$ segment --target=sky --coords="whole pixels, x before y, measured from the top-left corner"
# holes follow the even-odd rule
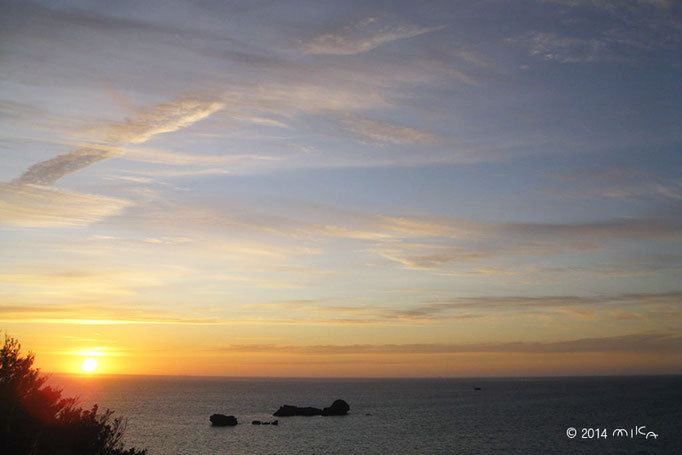
[[[665,0],[288,1],[0,1],[0,329],[37,355],[36,364],[45,372],[78,372],[85,357],[98,359],[98,373],[292,377],[406,377],[519,376],[682,373],[682,4]]]

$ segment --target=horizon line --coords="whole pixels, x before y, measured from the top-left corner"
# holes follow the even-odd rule
[[[421,380],[437,379],[450,380],[456,380],[476,379],[480,380],[501,379],[568,379],[591,378],[624,378],[647,377],[669,377],[682,376],[682,372],[662,373],[639,373],[617,374],[586,374],[564,375],[504,376],[346,376],[239,376],[199,375],[160,374],[108,373],[87,374],[64,372],[52,372],[42,373],[49,378],[54,375],[93,379],[100,378],[125,377],[172,378],[205,379],[247,379],[270,380]]]

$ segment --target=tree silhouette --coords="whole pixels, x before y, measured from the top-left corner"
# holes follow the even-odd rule
[[[30,353],[23,357],[20,355],[21,346],[17,340],[5,335],[4,345],[0,351],[0,454],[8,455],[145,455],[147,450],[123,449],[122,438],[126,423],[120,418],[112,418],[113,411],[108,410],[98,413],[98,405],[93,406],[89,411],[77,407],[75,398],[63,398],[60,390],[45,385],[47,377],[41,375],[39,369],[33,368],[34,354]]]

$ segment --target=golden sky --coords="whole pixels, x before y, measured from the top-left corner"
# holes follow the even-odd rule
[[[680,152],[681,6],[662,0],[593,1],[541,0],[518,3],[487,0],[455,2],[204,2],[198,3],[22,2],[9,4],[0,20],[0,328],[37,354],[37,365],[47,372],[80,372],[84,359],[97,359],[97,373],[251,376],[500,376],[682,373],[682,162]]]

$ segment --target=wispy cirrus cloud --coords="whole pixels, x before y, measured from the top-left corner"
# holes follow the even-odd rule
[[[565,182],[567,187],[559,191],[551,191],[556,195],[563,198],[598,197],[614,198],[659,197],[682,200],[682,179],[666,177],[623,166],[613,167],[577,170],[572,172],[562,172],[555,175],[559,182]]]
[[[224,103],[213,98],[208,100],[203,100],[194,95],[184,95],[169,102],[160,104],[150,108],[143,109],[132,119],[112,124],[104,127],[105,137],[110,141],[137,144],[146,142],[153,137],[159,134],[173,132],[187,127],[206,118],[225,107]]]
[[[96,163],[125,153],[126,149],[118,144],[142,144],[158,134],[173,132],[191,125],[209,116],[224,107],[222,103],[214,101],[201,101],[189,96],[184,96],[168,103],[163,103],[152,108],[141,110],[135,118],[107,126],[103,144],[81,147],[74,151],[34,164],[19,177],[10,183],[0,185],[0,209],[2,224],[18,226],[34,226],[45,227],[85,225],[119,213],[132,203],[116,198],[48,188],[67,175],[84,169]]]
[[[392,91],[364,85],[345,80],[337,84],[325,83],[300,74],[301,80],[284,83],[277,80],[258,84],[245,84],[238,90],[227,90],[221,95],[226,104],[233,108],[240,108],[248,114],[237,113],[237,120],[249,120],[259,123],[264,114],[283,116],[284,121],[293,114],[304,113],[310,113],[322,114],[332,112],[342,112],[390,106],[395,95]],[[334,81],[333,74],[328,74]],[[300,76],[297,72],[293,76]],[[280,124],[285,124],[281,119]]]
[[[682,315],[680,308],[682,292],[672,292],[657,294],[632,294],[593,296],[547,296],[463,297],[437,300],[401,308],[394,305],[374,305],[340,299],[295,300],[262,304],[246,305],[241,313],[226,318],[223,310],[210,314],[202,310],[185,309],[181,311],[163,310],[153,305],[119,305],[97,306],[85,303],[81,304],[53,303],[48,305],[0,303],[0,313],[4,320],[15,322],[35,322],[61,324],[126,324],[247,325],[292,325],[315,326],[414,325],[442,324],[447,321],[497,320],[518,316],[520,311],[525,315],[559,316],[563,321],[567,317],[582,319],[621,320],[642,320],[654,318],[679,319]],[[219,280],[238,280],[241,278],[222,276]],[[18,279],[12,276],[0,276],[3,281]],[[58,277],[42,277],[53,281],[65,279]],[[263,283],[247,278],[247,282],[259,285]]]
[[[441,138],[436,134],[415,128],[397,124],[379,121],[363,117],[346,115],[342,121],[346,130],[362,138],[378,143],[399,145],[422,144],[427,144],[437,142]]]
[[[190,96],[184,96],[168,103],[163,103],[152,108],[141,110],[135,118],[103,127],[103,135],[107,144],[142,144],[156,135],[176,131],[191,125],[209,116],[213,113],[223,108],[225,104],[214,101],[200,101]],[[100,161],[116,156],[116,151],[94,147],[80,149],[33,165],[27,171],[13,182],[17,184],[28,184],[51,185],[67,175],[85,168]]]
[[[672,50],[682,40],[681,25],[677,15],[668,13],[673,2],[666,0],[543,0],[548,3],[554,3],[571,8],[586,8],[595,10],[597,19],[589,29],[581,28],[575,33],[544,30],[531,31],[519,37],[506,40],[511,43],[521,43],[529,48],[531,54],[545,60],[563,63],[588,63],[619,62],[633,63],[650,51],[663,49]],[[564,15],[565,11],[558,13]]]
[[[52,304],[46,305],[6,305],[0,304],[0,314],[5,321],[24,323],[59,324],[94,325],[137,325],[141,324],[166,325],[226,325],[237,321],[227,319],[202,317],[163,311],[156,308],[143,308],[139,305],[126,307],[121,305],[112,306],[77,305],[59,304]]]
[[[623,6],[623,4],[638,5],[649,5],[661,8],[667,9],[673,4],[673,0],[624,0],[626,1],[618,0],[542,0],[543,2],[563,4],[569,6],[578,6],[582,5],[593,6],[599,8],[611,9],[619,6]]]
[[[0,183],[0,224],[9,226],[28,227],[65,227],[85,225],[90,224],[111,216],[117,215],[130,205],[130,201],[101,195],[87,194],[60,189],[26,184],[6,183]]]
[[[252,307],[273,311],[284,311],[297,314],[289,318],[305,316],[309,323],[363,324],[367,323],[386,324],[425,324],[478,319],[498,319],[520,314],[529,315],[534,314],[566,316],[592,319],[597,317],[608,320],[613,319],[644,319],[648,317],[657,317],[660,312],[672,312],[676,307],[679,315],[682,292],[676,291],[667,293],[649,294],[622,294],[583,296],[575,295],[541,296],[527,296],[521,295],[492,297],[484,296],[440,298],[420,303],[400,306],[392,305],[376,305],[363,302],[345,301],[341,299],[294,300],[256,305]]]
[[[505,311],[523,309],[527,310],[551,308],[572,308],[583,307],[608,306],[619,307],[624,305],[680,304],[682,300],[682,291],[663,293],[644,293],[585,296],[571,295],[549,296],[512,296],[490,297],[457,297],[449,299],[439,299],[399,311],[398,315],[430,318],[442,313],[454,310],[501,310]]]
[[[80,149],[69,153],[61,155],[51,159],[34,164],[18,178],[12,182],[19,185],[24,184],[51,185],[67,175],[85,168],[93,164],[116,155],[111,151],[106,151],[99,149]]]
[[[528,37],[531,53],[533,55],[548,60],[556,61],[561,63],[594,62],[615,58],[609,48],[609,43],[603,39],[597,38],[583,39],[585,38],[564,37],[551,33],[544,33],[534,32]]]
[[[385,24],[381,17],[369,17],[343,27],[337,31],[320,34],[305,42],[301,43],[301,48],[305,53],[314,54],[345,55],[353,55],[370,51],[382,45],[393,41],[411,38],[443,28],[442,26],[436,27],[420,27],[412,25],[395,25]]]
[[[682,235],[682,221],[673,215],[635,218],[627,218],[598,221],[587,223],[571,223],[563,224],[541,223],[497,224],[482,223],[466,226],[467,230],[461,230],[459,235],[449,235],[426,242],[383,242],[372,247],[371,251],[387,259],[397,262],[410,269],[435,270],[465,262],[478,261],[501,257],[520,257],[547,256],[579,252],[588,252],[608,249],[614,244],[630,240],[657,239],[669,241],[678,241]]]

